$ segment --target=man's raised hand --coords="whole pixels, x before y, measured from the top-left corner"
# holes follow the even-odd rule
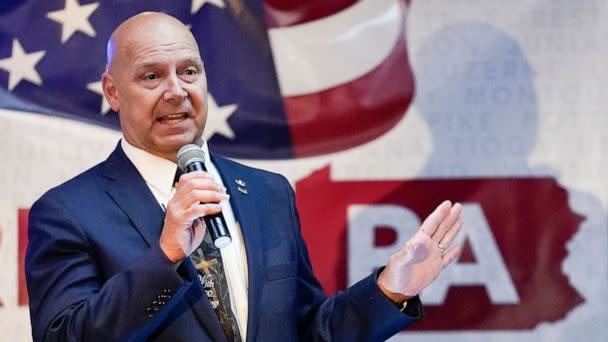
[[[449,248],[451,243],[461,229],[463,223],[461,217],[462,207],[459,203],[453,204],[449,201],[444,201],[426,218],[417,232],[401,249],[390,257],[388,264],[378,278],[378,285],[386,296],[398,303],[417,295],[433,281],[447,265],[461,254],[463,246],[459,245]]]

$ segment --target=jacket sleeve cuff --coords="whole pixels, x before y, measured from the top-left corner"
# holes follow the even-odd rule
[[[370,313],[368,319],[372,320],[368,326],[377,328],[377,336],[385,335],[387,338],[399,332],[423,316],[422,306],[417,296],[408,301],[408,306],[412,306],[412,312],[405,310],[407,312],[401,312],[400,308],[392,301],[382,293],[376,282],[376,274],[372,274],[350,287],[350,294],[361,311]]]
[[[383,296],[392,303],[402,313],[410,318],[414,320],[419,320],[423,318],[424,314],[422,304],[419,295],[417,295],[407,300],[407,304],[405,308],[403,308],[403,303],[396,303],[393,301],[382,292],[377,284],[377,280],[384,267],[381,267],[375,274],[374,280],[378,289]]]

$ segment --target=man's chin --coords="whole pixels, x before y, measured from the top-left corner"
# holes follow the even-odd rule
[[[195,137],[188,138],[184,137],[180,137],[180,138],[164,140],[162,143],[157,145],[163,153],[167,154],[168,153],[172,153],[176,155],[180,148],[188,144],[197,144],[201,140]]]

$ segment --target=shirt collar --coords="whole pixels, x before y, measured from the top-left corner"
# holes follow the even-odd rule
[[[123,137],[121,140],[121,147],[128,158],[134,165],[148,185],[153,187],[163,195],[169,197],[174,184],[174,179],[177,168],[177,164],[172,161],[168,160],[145,151],[132,145]],[[205,153],[205,165],[211,165],[208,147],[204,139],[201,139],[201,147]]]

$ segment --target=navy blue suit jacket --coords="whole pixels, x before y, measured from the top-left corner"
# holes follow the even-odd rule
[[[225,336],[196,276],[194,267],[188,258],[176,265],[167,260],[159,246],[164,213],[140,174],[118,146],[108,159],[73,179],[47,192],[31,207],[29,221],[29,243],[26,256],[26,269],[33,337],[35,341],[112,341],[133,340],[202,341],[226,341]],[[379,291],[372,274],[349,289],[326,298],[319,283],[313,274],[306,247],[302,238],[292,188],[283,176],[247,167],[214,155],[213,160],[221,174],[243,234],[247,252],[249,305],[247,341],[334,340],[345,341],[368,340],[382,340],[399,331],[417,318],[405,315]],[[237,192],[235,179],[242,179],[247,183],[248,195]],[[416,299],[413,303],[421,314],[420,302]]]

